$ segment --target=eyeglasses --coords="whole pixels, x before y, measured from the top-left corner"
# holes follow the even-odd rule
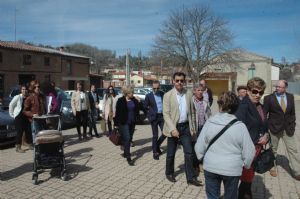
[[[159,90],[161,88],[151,88],[154,90]]]
[[[280,86],[276,86],[276,88],[286,88],[281,86]]]
[[[250,91],[252,92],[251,93],[255,95],[259,94],[261,97],[264,93],[264,91],[259,91],[254,89]]]
[[[179,83],[184,83],[186,81],[182,79],[179,80],[177,79],[174,81],[177,83],[181,82]]]
[[[33,88],[40,88],[40,86],[36,86]]]

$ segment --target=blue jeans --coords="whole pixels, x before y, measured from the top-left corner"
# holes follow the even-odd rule
[[[35,138],[37,133],[42,130],[45,129],[46,126],[45,121],[46,120],[42,120],[34,119],[34,121],[33,119],[31,123],[32,137],[32,142],[35,143]]]
[[[197,176],[193,167],[193,153],[192,136],[191,136],[188,123],[186,123],[182,125],[177,125],[176,127],[179,132],[179,139],[174,137],[168,137],[167,146],[166,170],[165,173],[166,175],[170,175],[174,174],[174,161],[178,143],[180,138],[180,141],[183,147],[184,156],[184,160],[186,177],[187,181],[191,180]]]
[[[122,139],[122,143],[124,147],[124,155],[126,158],[130,158],[131,157],[130,150],[130,142],[131,142],[135,127],[135,125],[133,124],[127,124],[123,125],[120,125],[120,130]]]
[[[220,197],[220,188],[222,181],[224,185],[224,199],[237,199],[238,197],[238,185],[240,176],[226,176],[213,173],[206,171],[204,171],[205,180],[206,188],[206,194],[208,199],[219,199]]]

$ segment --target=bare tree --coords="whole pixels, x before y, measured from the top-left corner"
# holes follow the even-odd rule
[[[168,19],[163,24],[159,34],[155,39],[154,50],[162,57],[166,59],[180,61],[182,66],[186,67],[191,76],[194,81],[198,81],[200,74],[207,65],[216,65],[220,63],[228,63],[233,61],[229,52],[233,36],[227,25],[226,21],[220,17],[214,15],[210,10],[208,6],[203,6],[199,5],[192,8],[184,8],[171,12]]]

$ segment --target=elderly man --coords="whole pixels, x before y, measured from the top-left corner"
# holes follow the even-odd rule
[[[281,138],[285,144],[287,151],[293,174],[296,180],[300,180],[300,161],[295,139],[294,135],[295,131],[296,121],[294,97],[292,94],[285,92],[289,84],[284,80],[279,80],[276,86],[276,90],[274,93],[269,95],[264,98],[264,109],[268,117],[268,128],[270,132],[272,148],[276,156],[277,155],[278,143]],[[277,172],[276,167],[273,167],[270,171],[270,176],[277,177]]]
[[[173,76],[173,80],[174,88],[168,92],[164,95],[163,106],[163,115],[165,122],[163,130],[164,135],[168,136],[167,147],[166,170],[166,176],[168,180],[172,182],[176,182],[174,174],[174,163],[175,155],[179,139],[183,147],[184,154],[185,168],[187,183],[197,186],[201,185],[197,178],[196,172],[193,167],[193,151],[192,140],[196,135],[194,124],[195,118],[195,110],[194,105],[192,102],[192,93],[184,89],[185,79],[186,75],[181,72],[176,72]]]
[[[237,89],[239,99],[242,100],[247,94],[247,87],[245,86],[238,86]]]
[[[209,105],[212,106],[213,100],[213,94],[211,89],[207,87],[207,84],[205,79],[200,79],[199,83],[202,85],[203,85],[204,89],[203,96],[205,101],[209,102]]]

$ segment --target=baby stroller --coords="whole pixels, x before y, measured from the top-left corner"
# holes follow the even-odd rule
[[[45,129],[40,131],[35,135],[34,142],[34,154],[33,169],[32,182],[36,185],[38,181],[38,170],[43,169],[60,168],[60,175],[61,179],[65,181],[67,177],[66,172],[66,164],[65,160],[63,147],[64,141],[61,130],[61,120],[60,115],[41,115],[43,116],[34,117],[33,122],[35,121],[39,123],[46,124],[52,121],[51,125],[53,129],[49,129],[45,124]],[[53,125],[53,121],[57,121],[57,125]],[[56,128],[52,126],[58,126]]]

